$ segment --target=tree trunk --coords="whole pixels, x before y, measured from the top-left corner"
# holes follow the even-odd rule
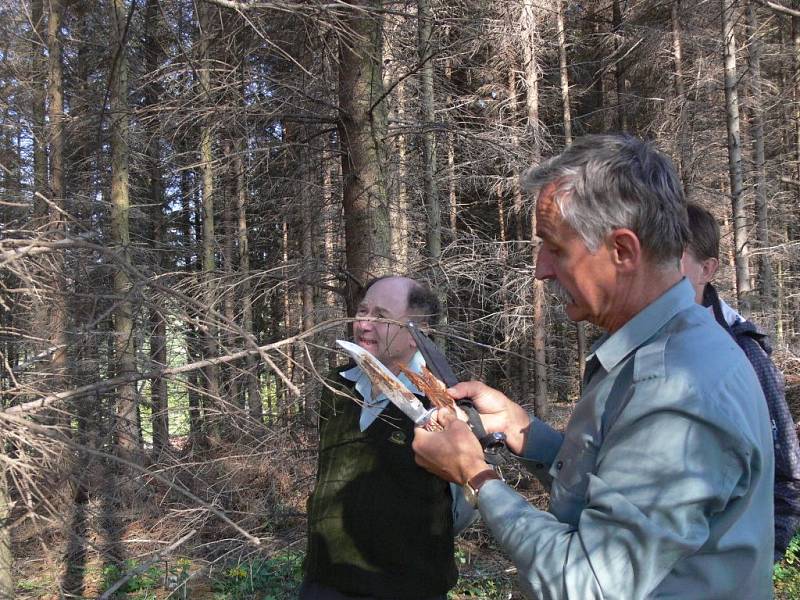
[[[512,167],[511,187],[513,196],[512,213],[514,217],[514,243],[508,250],[513,250],[512,259],[515,268],[521,268],[527,258],[527,251],[521,254],[519,243],[526,239],[528,221],[525,210],[520,178],[520,170],[515,162]],[[526,404],[529,394],[529,360],[530,351],[527,338],[524,334],[515,338],[513,349],[518,356],[514,356],[514,363],[516,398],[517,402]],[[509,52],[507,59],[507,86],[509,101],[509,111],[510,117],[509,128],[512,145],[516,152],[522,152],[519,128],[517,81],[518,65],[515,59],[515,53]]]
[[[303,189],[301,200],[301,256],[304,274],[301,289],[302,314],[301,323],[303,332],[312,330],[316,324],[317,302],[316,288],[311,279],[316,277],[319,270],[317,266],[317,254],[315,246],[317,223],[318,205],[312,196],[311,173],[304,170],[302,176],[304,180],[302,184]],[[309,369],[304,377],[305,388],[307,392],[303,397],[303,408],[310,420],[316,409],[316,399],[320,394],[317,384]],[[318,347],[313,344],[307,347],[312,365],[319,364],[320,353]],[[310,158],[302,163],[308,165]]]
[[[501,307],[499,327],[496,333],[499,337],[496,343],[507,350],[512,350],[513,344],[511,325],[511,306],[507,285],[510,272],[509,266],[508,247],[506,230],[507,214],[504,199],[504,189],[499,180],[495,187],[497,202],[498,230],[498,239],[499,251],[498,262],[500,269],[500,282],[499,299]],[[512,395],[517,393],[517,383],[512,374],[516,369],[516,357],[509,357],[502,369],[508,386],[513,390]],[[502,130],[504,125],[499,117],[497,121],[497,130]]]
[[[342,19],[343,31],[339,45],[339,103],[340,115],[339,128],[342,156],[343,200],[345,224],[345,239],[348,275],[346,299],[349,314],[354,314],[356,301],[361,288],[371,276],[383,274],[389,268],[390,228],[386,183],[383,175],[385,164],[386,107],[382,78],[382,0],[354,0],[352,10]]]
[[[409,265],[410,234],[409,217],[410,212],[408,188],[408,161],[407,157],[408,137],[404,134],[398,134],[397,139],[398,165],[397,176],[397,207],[392,210],[391,221],[393,225],[391,229],[392,243],[392,251],[395,267],[398,273],[405,273]],[[397,84],[397,110],[398,122],[407,123],[407,102],[406,81],[404,80]]]
[[[116,307],[114,311],[115,359],[117,376],[136,373],[134,338],[133,304],[131,300],[132,283],[127,269],[131,264],[129,216],[130,210],[129,185],[129,146],[128,67],[125,35],[127,19],[127,10],[124,0],[114,0],[112,7],[112,27],[116,44],[115,53],[116,59],[112,67],[110,103],[111,165],[111,205],[112,239],[117,255],[117,262],[113,285]],[[129,460],[138,460],[141,449],[140,431],[138,424],[138,400],[135,382],[117,387],[116,416],[117,446],[121,456]]]
[[[390,15],[385,25],[386,32],[383,45],[384,57],[383,84],[385,89],[389,89],[393,85],[394,102],[387,102],[388,112],[388,120],[397,124],[397,128],[390,136],[388,144],[389,153],[387,158],[392,172],[387,181],[387,193],[389,208],[391,247],[391,269],[393,273],[407,273],[410,265],[410,211],[408,189],[409,167],[407,157],[409,123],[414,120],[409,118],[407,93],[408,79],[402,67],[405,58],[402,47],[397,47],[396,38],[405,26],[405,20],[397,15]]]
[[[435,114],[433,49],[432,41],[433,31],[432,22],[433,18],[429,0],[417,0],[418,16],[418,60],[421,65],[420,78],[420,95],[423,138],[422,151],[423,173],[423,193],[427,214],[426,237],[428,256],[434,269],[441,255],[441,220],[436,175]]]
[[[231,159],[226,170],[223,204],[223,230],[222,257],[224,274],[223,299],[223,314],[227,323],[232,324],[236,319],[236,303],[237,287],[235,283],[235,245],[238,233],[238,217],[236,209],[236,178],[235,163],[232,159],[234,151],[232,142],[228,141],[225,145],[225,155]],[[240,395],[237,374],[238,364],[230,364],[223,371],[222,381],[224,386],[224,395],[221,401],[225,406],[224,412],[238,419],[245,406]],[[225,325],[223,340],[224,346],[224,353],[232,352],[236,346],[239,337],[230,325]]]
[[[537,32],[536,22],[537,16],[533,0],[524,0],[522,11],[522,42],[524,62],[523,69],[526,88],[526,128],[533,145],[531,162],[535,165],[541,161],[541,140],[539,114],[539,67],[537,59],[537,52],[540,42]],[[545,321],[545,302],[544,282],[534,279],[532,288],[533,330],[532,349],[533,353],[535,390],[534,411],[538,418],[546,418],[548,410],[548,392]],[[536,233],[535,211],[531,209],[532,264],[536,262],[539,242]]]
[[[565,26],[563,14],[563,4],[562,0],[557,0],[557,33],[559,48],[560,72],[560,82],[564,128],[564,138],[565,146],[569,146],[572,142],[572,129],[569,88],[569,78],[566,47]],[[575,322],[576,331],[578,371],[580,380],[582,380],[585,367],[586,341],[584,322]]]
[[[60,31],[64,8],[61,0],[51,0],[47,32],[48,58],[48,98],[50,182],[50,201],[48,230],[55,239],[63,237],[67,231],[63,213],[65,205],[64,170],[64,110],[61,35]],[[51,356],[49,370],[51,377],[51,390],[63,387],[67,373],[67,307],[66,296],[67,290],[64,255],[59,253],[53,256],[52,272],[53,280],[53,293],[52,306],[47,307],[46,315],[41,321],[44,325],[43,339],[49,339],[49,346],[58,348]]]
[[[569,86],[569,78],[566,47],[565,25],[562,0],[556,0],[557,37],[559,52],[559,63],[560,85],[562,104],[564,139],[564,145],[569,146],[572,142],[572,129]]]
[[[207,113],[201,125],[199,154],[202,185],[202,217],[203,229],[202,252],[202,270],[205,289],[206,306],[213,309],[216,305],[217,291],[215,283],[216,271],[216,251],[214,201],[215,193],[212,144],[213,134],[213,124],[210,73],[210,62],[209,51],[213,13],[217,11],[210,3],[204,1],[199,6],[200,14],[199,51],[201,64],[199,70],[200,91],[206,101],[204,107]],[[205,369],[207,401],[214,409],[213,423],[206,423],[215,433],[220,434],[222,422],[220,388],[220,368],[216,365],[209,365]],[[210,317],[205,324],[204,342],[206,358],[218,357],[218,327],[214,318]]]
[[[783,260],[777,260],[777,307],[776,330],[776,337],[779,345],[783,345],[785,342],[784,316],[785,312],[785,291],[784,264]]]
[[[800,17],[792,16],[791,23],[793,70],[791,77],[792,82],[794,135],[792,142],[795,161],[794,168],[794,179],[800,182]],[[797,301],[796,287],[791,283],[787,284],[791,287],[783,289],[784,295],[783,314],[786,315],[786,322],[789,331],[784,332],[787,337],[795,330],[799,311],[792,310]],[[784,265],[784,281],[789,282],[795,282],[797,270],[796,261],[789,260]],[[791,219],[786,222],[786,241],[792,240]],[[800,185],[796,185],[795,190],[795,207],[800,205]]]
[[[617,127],[620,132],[624,132],[628,130],[628,108],[625,104],[625,91],[626,83],[625,64],[622,50],[624,43],[623,17],[620,0],[612,0],[612,32],[616,39],[615,45],[616,53],[615,51],[616,62],[615,71],[616,93]]]
[[[151,240],[156,251],[153,259],[155,263],[156,271],[160,273],[162,268],[162,248],[164,244],[164,203],[161,167],[160,130],[157,118],[153,116],[150,122],[146,152],[149,169],[149,200],[151,216]],[[150,396],[152,411],[151,423],[153,435],[153,455],[156,460],[160,453],[169,443],[169,427],[167,381],[162,377],[156,377],[151,382],[151,392]],[[156,0],[148,0],[145,9],[145,60],[148,72],[155,73],[161,60],[161,52],[157,32],[160,14]],[[166,320],[160,307],[156,306],[150,308],[150,358],[156,369],[167,365],[167,343]],[[152,110],[156,108],[160,99],[161,91],[160,86],[154,81],[145,86],[145,105]]]
[[[242,327],[246,333],[254,334],[253,302],[250,275],[249,244],[247,232],[247,215],[248,195],[246,177],[243,158],[244,144],[238,141],[234,157],[234,166],[236,173],[236,190],[238,222],[237,227],[238,240],[239,282],[237,286],[241,296],[242,318]],[[247,407],[251,420],[258,425],[263,425],[263,406],[259,383],[257,358],[249,354],[246,359],[246,371]]]
[[[679,154],[679,168],[684,189],[688,195],[691,180],[692,146],[687,129],[687,119],[686,92],[683,73],[683,59],[682,36],[680,20],[680,0],[674,0],[671,7],[671,17],[673,48],[674,84],[675,88],[674,92],[676,104],[678,126],[677,137],[677,143]]]
[[[447,169],[448,191],[448,211],[450,231],[450,239],[455,240],[457,236],[458,210],[457,201],[457,190],[455,164],[455,143],[454,134],[452,130],[453,126],[452,123],[447,130],[446,142],[447,146]],[[445,59],[445,74],[448,84],[448,89],[452,89],[452,58],[449,57]],[[453,103],[453,97],[448,93],[446,105],[449,109]]]
[[[9,492],[7,469],[8,463],[4,460],[0,460],[0,600],[13,600],[15,596],[15,588],[13,576],[13,554],[11,544],[11,531],[10,527],[12,502]],[[6,439],[0,435],[0,452],[5,454]]]
[[[197,194],[193,191],[192,176],[188,169],[183,169],[180,175],[180,184],[182,215],[182,231],[186,253],[183,258],[185,262],[187,271],[197,273],[198,267],[196,256],[192,246],[192,240],[200,237],[198,228],[192,224],[192,214],[196,215],[198,211],[192,208],[198,206]],[[203,423],[202,404],[200,396],[200,378],[197,371],[193,371],[187,375],[187,392],[188,413],[190,430],[189,439],[190,443],[202,446],[206,443]],[[193,361],[201,359],[199,335],[196,327],[190,323],[185,329],[185,336],[186,352],[189,360]],[[193,319],[200,317],[194,309],[190,309],[190,315]]]
[[[758,275],[761,308],[765,316],[771,321],[773,317],[771,313],[774,290],[772,267],[768,249],[769,245],[767,187],[764,141],[764,120],[760,58],[761,49],[756,12],[753,1],[746,3],[749,42],[748,51],[753,126],[752,131],[754,160],[756,183],[755,196],[756,212],[756,236],[759,250]]]
[[[724,55],[724,78],[727,122],[729,171],[734,227],[734,244],[737,298],[740,312],[746,316],[750,314],[750,276],[748,260],[749,249],[748,242],[747,222],[743,192],[742,160],[740,128],[740,116],[737,85],[736,46],[734,27],[736,20],[736,0],[722,0],[722,28]]]
[[[323,220],[324,234],[323,232],[326,272],[335,273],[333,266],[337,264],[337,254],[341,244],[338,238],[341,230],[341,202],[335,193],[334,178],[338,178],[341,162],[333,158],[335,147],[331,138],[329,135],[326,139],[326,155],[323,161],[323,198],[325,214]],[[333,288],[333,280],[325,293],[325,319],[330,319],[339,314],[337,296]],[[329,328],[326,332],[326,347],[331,348],[335,347],[336,331]],[[332,369],[338,365],[338,356],[336,352],[330,350],[327,355],[328,369]]]
[[[289,245],[289,223],[285,218],[282,223],[282,233],[281,244],[283,263],[283,277],[284,281],[281,287],[282,296],[281,296],[284,327],[282,333],[283,337],[288,337],[296,334],[298,325],[295,315],[295,308],[297,304],[295,300],[292,286],[290,282],[289,271],[290,267],[289,260],[290,256]],[[290,346],[285,354],[285,362],[284,373],[289,381],[293,383],[295,371],[294,347]],[[283,394],[278,394],[277,398],[284,398],[283,406],[288,409],[290,392],[287,385],[283,385]],[[275,381],[279,381],[278,376]]]
[[[46,196],[47,192],[47,163],[45,117],[46,105],[46,85],[43,79],[45,66],[41,46],[41,40],[46,38],[47,34],[44,27],[43,0],[31,0],[31,18],[33,30],[32,53],[32,72],[33,88],[32,92],[33,112],[33,157],[34,167],[33,190]],[[48,212],[48,208],[45,202],[39,197],[34,197],[34,223],[38,227],[46,217]]]
[[[792,29],[793,71],[791,80],[793,81],[793,107],[794,127],[793,146],[795,162],[794,176],[795,180],[800,181],[800,17],[791,16]],[[796,301],[796,287],[789,283],[790,287],[784,290],[784,300],[783,314],[787,316],[787,321],[790,325],[788,334],[795,329],[798,317],[798,311],[793,311],[793,305]],[[796,261],[787,261],[784,265],[784,280],[788,282],[795,282],[797,271]],[[800,184],[795,189],[795,206],[800,205]],[[786,241],[792,239],[792,228],[787,221],[786,228]]]
[[[455,151],[454,134],[448,130],[447,137],[447,158],[448,190],[449,222],[451,239],[457,238],[458,221],[457,188],[455,174]]]
[[[50,9],[47,34],[48,50],[48,102],[50,181],[50,193],[52,202],[60,208],[64,208],[64,161],[63,154],[64,142],[63,137],[64,113],[62,53],[60,31],[64,8],[61,0],[49,0]],[[63,229],[63,216],[51,208],[51,228]]]
[[[793,16],[791,19],[792,29],[792,38],[794,65],[793,81],[794,111],[794,141],[795,167],[795,179],[800,182],[800,17]],[[798,199],[798,203],[800,203],[800,186],[796,186],[796,192]]]

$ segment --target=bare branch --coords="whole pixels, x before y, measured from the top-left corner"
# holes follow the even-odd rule
[[[776,12],[788,15],[794,17],[800,17],[800,11],[784,6],[776,2],[773,2],[769,0],[754,0],[763,6],[771,9]]]
[[[249,355],[260,355],[276,372],[280,371],[271,359],[266,355],[267,351],[274,350],[306,338],[350,320],[351,319],[334,319],[322,323],[304,332],[277,342],[223,356],[193,362],[177,367],[151,370],[143,373],[135,372],[49,395],[39,399],[22,404],[9,407],[0,414],[21,414],[46,408],[56,402],[114,388],[123,384],[160,377],[168,377],[204,368],[208,366],[229,363],[244,358]],[[300,393],[294,385],[296,393]],[[8,389],[6,393],[14,391]]]
[[[82,452],[112,460],[116,462],[155,479],[178,492],[213,514],[233,528],[253,545],[257,546],[261,544],[260,540],[248,533],[221,511],[206,502],[175,481],[167,478],[160,474],[119,456],[96,450],[87,446],[76,443],[56,430],[37,424],[23,418],[11,415],[3,411],[0,415],[0,419],[26,429],[37,435],[54,440]]]

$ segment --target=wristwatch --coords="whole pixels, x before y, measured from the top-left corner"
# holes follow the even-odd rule
[[[474,508],[478,508],[478,498],[480,489],[488,480],[497,480],[504,481],[501,476],[494,468],[488,468],[471,477],[463,487],[465,498],[470,505]]]

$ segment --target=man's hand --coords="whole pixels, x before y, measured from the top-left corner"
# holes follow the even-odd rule
[[[441,478],[461,485],[465,484],[470,478],[487,468],[480,444],[468,425],[454,417],[443,432],[431,432],[421,428],[414,428],[415,435],[412,447],[416,455],[415,461],[422,467]]]
[[[454,420],[460,420],[464,422],[468,422],[467,414],[459,407],[453,405],[438,408],[431,416],[427,424],[424,428],[429,431],[440,431],[444,429]]]
[[[461,382],[448,390],[448,394],[452,396],[456,401],[465,398],[471,399],[480,416],[487,433],[498,432],[504,432],[507,437],[507,446],[514,453],[520,455],[524,447],[525,441],[530,424],[530,418],[523,408],[512,401],[501,392],[489,387],[478,381]]]

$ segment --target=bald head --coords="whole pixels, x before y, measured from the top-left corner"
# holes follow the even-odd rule
[[[398,365],[406,366],[416,353],[416,346],[406,326],[379,321],[386,320],[404,323],[412,319],[419,322],[432,323],[438,317],[439,305],[436,297],[427,286],[407,277],[389,276],[374,279],[365,286],[363,297],[357,309],[353,330],[355,342],[378,358],[381,362],[396,373],[400,370]]]
[[[362,298],[366,296],[370,289],[380,282],[387,282],[398,294],[402,294],[406,301],[406,313],[409,317],[414,316],[416,321],[434,325],[440,317],[441,306],[438,298],[426,283],[410,278],[402,276],[382,276],[369,281],[363,289]]]

